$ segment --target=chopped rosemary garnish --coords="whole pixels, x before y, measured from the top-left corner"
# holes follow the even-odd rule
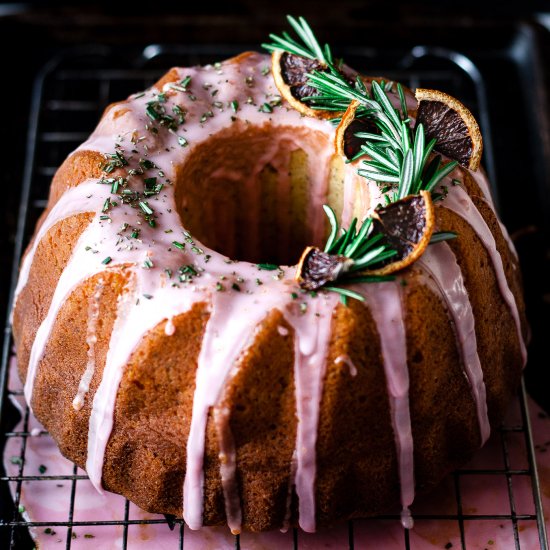
[[[143,212],[147,215],[152,215],[154,212],[149,206],[147,202],[143,201],[139,201],[139,206]]]
[[[179,268],[179,273],[184,274],[185,274],[190,277],[196,276],[199,274],[198,273],[194,266],[190,265],[184,265]]]
[[[259,263],[257,264],[256,264],[258,269],[261,270],[271,271],[279,269],[279,266],[275,264],[267,263]]]
[[[102,170],[108,174],[112,172],[117,168],[121,168],[128,165],[128,162],[122,153],[122,152],[117,149],[116,148],[115,153],[105,155],[108,160],[102,167]]]
[[[139,166],[145,170],[154,169],[158,168],[153,162],[147,159],[140,158],[139,161]]]
[[[150,269],[154,267],[153,261],[148,257],[146,257],[145,261],[144,259],[143,267],[146,269]]]

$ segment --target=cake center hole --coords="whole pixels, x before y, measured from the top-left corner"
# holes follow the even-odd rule
[[[197,239],[210,248],[236,260],[292,265],[298,262],[301,253],[307,245],[322,245],[327,232],[322,204],[328,200],[335,159],[329,160],[331,167],[322,166],[324,148],[332,146],[324,134],[307,129],[287,129],[263,127],[237,128],[236,122],[234,127],[213,136],[193,150],[178,173],[176,192],[176,199],[183,226]],[[311,158],[316,151],[320,154],[318,158]]]

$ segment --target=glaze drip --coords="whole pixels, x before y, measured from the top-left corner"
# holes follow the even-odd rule
[[[355,365],[351,359],[347,354],[345,354],[337,357],[334,361],[335,364],[338,364],[343,363],[347,365],[349,369],[349,372],[352,377],[356,376],[358,371]]]
[[[332,294],[312,302],[306,314],[294,318],[292,324],[295,330],[295,358],[294,373],[296,388],[296,398],[298,418],[296,452],[297,463],[295,481],[296,492],[299,500],[299,525],[306,532],[315,532],[315,486],[317,429],[324,376],[326,367],[326,357],[330,340],[332,320],[332,313],[337,303],[336,295]]]
[[[220,473],[224,496],[226,517],[228,525],[233,535],[240,533],[242,518],[236,474],[236,450],[233,436],[231,432],[229,421],[231,412],[228,407],[214,407],[214,421],[217,430],[220,449],[219,455],[220,465]]]
[[[101,277],[95,288],[95,292],[91,294],[88,300],[88,313],[86,342],[88,346],[87,355],[87,362],[85,371],[80,381],[77,393],[73,401],[73,408],[77,411],[81,410],[84,404],[85,397],[89,390],[90,384],[95,368],[96,363],[95,358],[95,345],[97,342],[97,333],[96,329],[99,316],[100,306],[100,301],[104,287],[104,281]]]
[[[465,372],[471,388],[476,407],[481,439],[482,446],[490,435],[490,425],[488,416],[485,385],[483,379],[483,374],[477,350],[477,344],[475,330],[475,320],[460,268],[452,251],[447,243],[440,243],[429,247],[417,263],[429,276],[425,279],[429,286],[435,286],[435,290],[443,299],[453,320],[458,345]]]
[[[25,397],[32,410],[32,393],[39,363],[43,357],[48,339],[61,307],[80,283],[104,270],[105,266],[99,261],[95,262],[89,262],[89,254],[84,250],[90,234],[86,229],[77,241],[71,258],[60,277],[52,298],[47,314],[37,330],[31,350],[24,388]],[[93,185],[96,191],[98,186],[94,183],[84,182],[71,193],[66,193],[55,206],[66,204],[68,209],[73,205],[73,212],[82,213],[81,208],[75,208],[74,200],[79,197],[84,198],[91,190]],[[54,208],[44,223],[33,247],[27,255],[29,262],[23,273],[23,279],[27,280],[34,255],[40,238],[59,221]],[[20,285],[20,291],[24,285]],[[62,219],[68,216],[64,215]]]
[[[88,212],[95,212],[97,208],[98,199],[94,192],[97,191],[97,184],[96,180],[86,180],[76,187],[71,188],[67,190],[52,208],[34,237],[31,245],[24,257],[22,261],[14,297],[14,307],[20,293],[27,283],[30,271],[37,248],[40,243],[46,234],[53,226],[62,221],[76,215]]]
[[[503,298],[507,304],[515,324],[523,363],[525,365],[527,357],[527,353],[522,331],[517,304],[514,296],[510,289],[505,273],[502,258],[496,246],[495,240],[487,224],[481,215],[466,191],[459,186],[454,186],[449,192],[443,203],[443,207],[451,210],[464,219],[474,230],[482,242],[488,253],[492,261],[500,290]]]
[[[366,301],[377,326],[379,336],[388,391],[392,424],[396,443],[399,478],[401,487],[402,521],[404,527],[409,529],[413,527],[413,521],[409,509],[414,499],[415,492],[414,477],[413,443],[409,404],[409,376],[407,362],[406,334],[400,285],[399,281],[367,285],[363,290],[366,294]]]

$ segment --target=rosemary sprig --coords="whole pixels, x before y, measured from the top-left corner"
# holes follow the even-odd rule
[[[346,109],[353,100],[360,102],[355,117],[368,117],[376,123],[379,133],[357,133],[365,142],[361,147],[361,156],[368,156],[363,162],[364,168],[358,171],[359,175],[383,185],[390,184],[389,202],[394,202],[410,194],[417,194],[422,190],[433,191],[439,182],[459,164],[455,160],[441,167],[441,157],[437,156],[428,162],[436,142],[435,138],[426,143],[423,125],[419,124],[413,132],[407,109],[405,95],[401,85],[397,84],[400,107],[396,109],[391,103],[384,83],[372,82],[370,92],[358,75],[352,85],[334,64],[330,46],[326,45],[322,48],[306,21],[301,16],[297,20],[291,16],[287,16],[289,22],[303,43],[298,42],[285,32],[282,37],[270,34],[273,43],[262,45],[269,50],[283,50],[295,55],[316,59],[328,67],[328,72],[314,71],[308,75],[308,84],[318,91],[318,95],[303,98],[311,103],[312,108],[340,112]]]
[[[324,252],[345,257],[353,261],[339,280],[344,284],[349,284],[371,282],[377,282],[393,280],[393,276],[378,276],[360,275],[356,273],[368,269],[374,269],[381,266],[387,260],[395,256],[398,253],[386,244],[380,242],[383,238],[382,234],[372,235],[373,221],[371,217],[364,220],[359,228],[357,218],[353,219],[347,230],[340,227],[335,213],[329,205],[322,205],[331,226],[331,231],[324,248]],[[324,286],[325,290],[336,292],[343,297],[349,297],[364,300],[362,296],[356,292],[335,286]]]
[[[274,34],[268,35],[273,42],[272,44],[265,43],[261,46],[270,51],[278,51],[282,50],[292,54],[311,59],[316,59],[324,65],[329,66],[333,66],[333,59],[330,47],[326,43],[323,48],[319,43],[309,25],[303,17],[295,18],[287,14],[287,20],[295,31],[302,43],[292,38],[287,32],[283,32],[281,37]]]
[[[413,132],[402,86],[397,83],[397,89],[400,99],[400,110],[393,107],[386,91],[378,82],[373,81],[370,93],[358,77],[354,88],[338,74],[314,71],[309,78],[309,84],[319,91],[321,95],[316,95],[314,108],[326,108],[340,109],[346,100],[357,100],[362,108],[357,110],[357,116],[372,118],[380,133],[358,132],[356,136],[365,140],[361,147],[361,156],[369,157],[361,162],[366,167],[358,170],[359,175],[382,184],[389,184],[392,191],[389,198],[390,202],[394,202],[410,194],[417,194],[423,190],[433,192],[439,182],[455,169],[458,163],[454,160],[441,167],[441,158],[438,154],[430,161],[430,156],[436,143],[435,138],[426,143],[423,125],[419,123]]]
[[[298,37],[298,41],[285,32],[280,36],[269,34],[272,43],[261,45],[269,51],[285,51],[291,54],[317,60],[326,67],[329,71],[314,71],[308,75],[308,85],[318,90],[316,95],[304,98],[315,109],[338,112],[345,111],[353,100],[359,103],[355,113],[355,117],[367,117],[374,121],[379,133],[360,132],[355,135],[364,140],[359,157],[366,157],[362,162],[364,168],[358,169],[358,174],[377,183],[385,194],[386,203],[396,202],[408,195],[426,191],[433,193],[438,183],[454,169],[458,163],[453,161],[441,166],[441,156],[437,155],[430,160],[436,142],[435,138],[426,143],[423,125],[419,123],[413,131],[407,108],[403,87],[398,83],[396,87],[399,100],[399,109],[393,106],[388,94],[393,88],[393,83],[372,81],[370,92],[359,75],[353,82],[348,81],[341,70],[343,59],[335,66],[330,46],[326,44],[322,47],[304,18],[286,17]],[[382,266],[389,259],[398,253],[389,246],[381,242],[382,234],[372,235],[373,219],[369,217],[357,228],[358,220],[354,217],[348,229],[340,228],[335,212],[327,205],[323,205],[331,226],[331,231],[324,249],[325,253],[343,256],[353,261],[338,280],[343,284],[392,280],[394,276],[358,276],[357,272]],[[345,304],[348,297],[364,300],[363,296],[350,289],[324,285],[325,290],[337,292]],[[431,244],[454,238],[456,234],[450,232],[433,234]]]
[[[373,220],[370,216],[362,223],[360,228],[356,231],[358,221],[355,217],[347,230],[340,227],[335,214],[331,207],[327,205],[323,205],[331,226],[331,232],[324,249],[325,253],[343,256],[350,259],[355,263],[347,270],[347,274],[363,270],[369,268],[374,269],[377,265],[398,254],[387,245],[379,243],[384,237],[380,234],[375,236],[371,236],[373,225]]]

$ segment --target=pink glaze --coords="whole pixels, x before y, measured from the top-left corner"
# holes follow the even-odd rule
[[[288,335],[289,333],[288,329],[285,327],[281,325],[279,325],[278,327],[277,325],[277,330],[278,334],[284,337]]]
[[[176,328],[173,321],[173,317],[169,317],[171,318],[168,318],[166,323],[165,326],[165,334],[168,336],[172,336],[175,334]]]
[[[98,199],[95,193],[98,187],[94,179],[93,181],[84,182],[77,187],[67,190],[60,199],[54,206],[34,237],[32,244],[26,253],[21,264],[19,275],[14,297],[14,305],[16,304],[18,296],[27,283],[34,256],[36,249],[44,236],[54,225],[63,220],[78,214],[89,212],[94,212],[97,207]]]
[[[482,198],[492,210],[496,212],[495,204],[490,189],[490,187],[485,170],[481,166],[476,172],[470,171],[469,173],[480,189],[482,193]],[[497,219],[503,236],[507,243],[510,251],[516,259],[518,258],[516,249],[505,226],[497,216]],[[460,179],[461,175],[460,171],[457,170],[451,174],[450,177]]]
[[[494,211],[495,209],[494,201],[490,189],[490,187],[485,170],[480,166],[477,171],[469,171],[469,173],[480,189],[482,193],[482,199],[483,197]],[[456,169],[451,175],[452,179],[453,178],[461,179],[461,169]]]
[[[219,455],[220,465],[220,474],[224,496],[226,517],[227,523],[233,535],[240,533],[242,518],[236,473],[236,450],[234,440],[229,423],[231,411],[228,407],[214,407],[214,419],[219,439],[220,451]]]
[[[481,445],[483,445],[490,435],[490,425],[488,416],[485,385],[483,379],[483,374],[477,350],[477,344],[475,330],[475,321],[472,309],[462,275],[455,256],[448,244],[443,242],[430,246],[417,263],[430,277],[426,279],[436,287],[436,292],[440,294],[444,301],[452,318],[457,338],[457,342],[466,375],[468,379],[476,406],[481,438]]]
[[[346,170],[344,177],[344,183],[343,190],[344,194],[343,199],[343,207],[341,217],[341,227],[348,227],[353,219],[356,201],[359,197],[358,190],[365,186],[364,183],[364,179],[357,175],[356,170]]]
[[[513,241],[505,225],[501,221],[497,216],[498,223],[503,236],[508,246],[509,251],[510,251],[516,260],[519,260],[518,254]],[[485,198],[483,200],[489,207],[493,208],[492,201]],[[514,269],[517,269],[517,266],[514,264],[512,264]]]
[[[100,301],[104,287],[104,282],[101,278],[97,284],[94,293],[89,296],[88,301],[88,314],[86,340],[88,346],[87,355],[87,362],[85,371],[80,381],[76,396],[73,400],[73,406],[76,411],[81,410],[85,397],[89,390],[90,383],[92,379],[95,368],[95,345],[97,341],[96,327],[99,316],[100,306]]]
[[[413,528],[413,521],[409,509],[414,499],[415,490],[414,483],[413,443],[409,404],[409,379],[407,359],[406,334],[400,285],[399,281],[383,283],[371,284],[366,286],[366,302],[377,325],[379,336],[388,390],[392,421],[397,451],[397,458],[401,488],[402,518],[403,526],[408,529]]]
[[[335,364],[338,364],[343,363],[347,365],[349,369],[350,375],[354,377],[356,376],[358,372],[356,367],[350,357],[346,354],[344,355],[339,355],[334,361]]]
[[[274,283],[273,279],[260,287],[261,298],[250,299],[250,295],[242,292],[235,295],[228,292],[219,292],[215,297],[211,315],[207,325],[198,362],[191,426],[187,446],[187,467],[184,485],[184,519],[191,529],[198,529],[202,526],[204,472],[203,467],[205,436],[208,412],[218,402],[231,369],[254,339],[255,332],[270,310],[278,304],[279,294],[273,290]],[[230,449],[225,449],[221,444],[220,451],[225,454],[232,454]],[[229,526],[234,530],[239,531],[241,526],[234,524]],[[235,308],[243,314],[235,318]]]
[[[474,230],[484,245],[491,258],[501,293],[510,310],[510,312],[515,322],[523,363],[525,365],[527,357],[526,347],[524,342],[518,308],[513,294],[511,291],[507,281],[501,256],[497,249],[495,240],[489,228],[466,191],[459,186],[454,186],[449,189],[449,193],[442,203],[442,206],[451,210],[463,218]]]
[[[337,303],[337,296],[333,293],[311,302],[306,313],[294,317],[292,323],[295,330],[295,356],[294,375],[296,390],[297,413],[298,417],[296,452],[297,464],[295,480],[295,487],[299,502],[299,525],[306,532],[315,532],[315,489],[317,429],[324,376],[326,365],[326,355],[330,338],[332,322],[332,312]]]
[[[80,237],[76,245],[71,259],[62,273],[59,280],[46,316],[37,331],[31,350],[24,390],[27,401],[31,406],[32,390],[39,363],[43,356],[50,333],[59,311],[69,296],[82,281],[102,271],[105,266],[101,264],[101,259],[92,257],[91,251],[86,251],[85,247],[89,243],[94,247],[101,239],[98,229],[100,223],[95,219],[89,226],[92,230],[87,229]],[[97,190],[101,187],[96,183],[87,181],[76,188],[74,193],[65,193],[58,203],[62,203],[66,196],[70,195],[67,200],[71,205],[76,196],[86,198],[92,193],[97,196]],[[43,225],[44,231],[58,222],[59,218],[52,219],[48,217]],[[34,246],[27,255],[30,265],[37,247]]]

